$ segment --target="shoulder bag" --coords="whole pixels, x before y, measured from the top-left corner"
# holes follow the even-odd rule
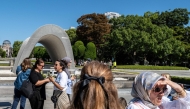
[[[24,97],[25,95],[25,97],[30,99],[33,95],[34,91],[33,90],[33,85],[29,80],[29,79],[25,80],[24,80],[20,89],[21,92]]]
[[[61,95],[63,91],[59,90],[54,90],[53,93],[52,97],[51,95],[51,100],[54,104],[54,108],[56,108],[56,104],[60,95]]]

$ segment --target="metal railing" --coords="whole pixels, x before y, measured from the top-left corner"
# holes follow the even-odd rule
[[[55,75],[56,77],[57,73],[55,70],[56,69],[43,69],[43,73],[46,74],[50,73],[50,75]],[[68,69],[71,73],[72,74],[76,75],[80,75],[81,73],[80,69]]]

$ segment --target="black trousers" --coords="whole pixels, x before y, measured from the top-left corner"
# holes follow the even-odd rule
[[[29,99],[30,105],[31,105],[31,109],[43,109],[44,104],[44,100],[38,100],[36,96],[34,95],[33,97]]]
[[[70,95],[71,94],[67,94],[70,102],[71,102]]]

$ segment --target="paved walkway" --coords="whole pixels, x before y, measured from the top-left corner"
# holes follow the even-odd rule
[[[1,69],[0,72],[0,80],[4,81],[6,78],[6,85],[5,83],[0,81],[0,109],[10,109],[11,105],[13,101],[14,87],[12,82],[13,78],[15,78],[16,75],[11,72],[1,72]],[[180,71],[176,70],[148,70],[149,71],[155,72],[159,74],[164,73],[169,73],[173,76],[183,76],[189,77],[190,73],[190,71],[188,70],[184,70]],[[48,83],[46,87],[46,94],[47,100],[45,100],[44,109],[53,109],[53,103],[51,102],[50,97],[52,96],[53,90],[52,86],[53,87],[52,83]],[[130,94],[131,88],[127,88],[129,89],[118,89],[118,93],[119,97],[123,97],[128,101],[132,98]],[[147,71],[147,70],[135,70],[121,69],[117,69],[119,70],[118,72],[122,70],[128,72],[135,72],[139,73]],[[29,101],[27,99],[26,105],[26,109],[31,109]],[[19,105],[18,108],[16,109],[19,109]]]
[[[0,109],[12,109],[10,108],[11,106],[13,101],[13,97],[14,91],[13,93],[14,87],[15,86],[0,86]],[[46,94],[47,100],[45,100],[44,107],[44,109],[53,109],[53,104],[51,100],[50,99],[51,95],[52,97],[53,90],[52,86],[54,86],[50,83],[48,83],[46,87]],[[118,89],[118,91],[119,97],[123,97],[128,101],[132,98],[130,94],[131,88],[127,88],[129,89]],[[26,104],[25,109],[31,109],[29,101],[27,100]],[[17,109],[21,109],[19,108],[20,106],[18,105]]]

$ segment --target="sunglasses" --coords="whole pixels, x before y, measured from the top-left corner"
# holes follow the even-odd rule
[[[45,67],[42,65],[38,65],[41,66],[43,68]]]
[[[160,92],[164,93],[168,90],[167,89],[166,87],[162,88],[157,87],[152,90],[157,93],[159,92],[160,94]]]

